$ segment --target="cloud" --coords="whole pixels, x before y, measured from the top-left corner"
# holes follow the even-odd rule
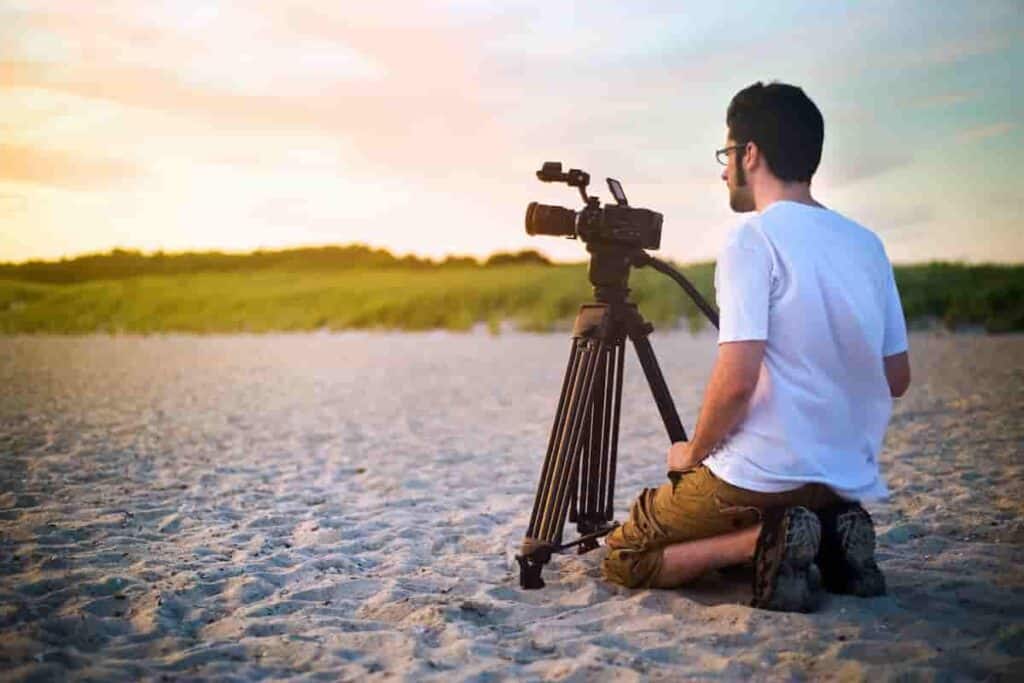
[[[1016,128],[1017,124],[1012,122],[999,122],[995,123],[974,127],[961,131],[957,136],[957,140],[962,143],[967,143],[999,136],[1003,135]]]
[[[908,228],[921,226],[930,222],[936,218],[936,212],[934,207],[921,204],[914,204],[901,207],[890,207],[887,211],[885,217],[879,217],[879,229],[884,232],[899,233],[904,231]]]
[[[140,171],[132,165],[118,160],[85,157],[63,151],[26,146],[0,145],[0,181],[6,181],[47,185],[73,189],[95,189],[137,176]]]
[[[24,212],[27,205],[27,201],[25,197],[21,195],[8,193],[0,193],[0,216],[12,216],[16,214],[20,214]]]
[[[942,65],[955,63],[971,57],[997,52],[1005,49],[1011,45],[1012,36],[1001,33],[993,33],[974,36],[964,39],[951,40],[926,50],[909,58],[910,64],[929,65]]]
[[[874,204],[859,204],[851,212],[851,217],[882,236],[885,241],[910,239],[917,235],[924,234],[925,228],[939,216],[934,207],[923,204],[904,204],[889,200]]]
[[[940,107],[959,105],[976,99],[978,94],[975,90],[968,92],[950,92],[927,96],[922,97],[912,98],[907,101],[908,106],[919,108]]]
[[[848,149],[831,157],[826,164],[822,163],[822,176],[834,187],[860,182],[908,165],[914,160],[908,152],[888,149],[874,149],[863,147],[858,149]]]
[[[58,92],[181,117],[231,134],[312,132],[342,139],[356,153],[351,165],[436,177],[485,163],[492,156],[513,153],[516,147],[483,99],[483,76],[479,73],[475,32],[413,5],[398,12],[385,9],[312,10],[298,5],[276,4],[261,10],[226,7],[218,12],[194,12],[185,8],[159,10],[128,4],[106,13],[42,12],[20,15],[21,25],[58,37],[71,58],[57,62],[32,59],[16,49],[0,65],[0,81],[5,87]]]

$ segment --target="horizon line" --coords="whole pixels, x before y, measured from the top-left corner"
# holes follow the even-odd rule
[[[397,252],[385,247],[376,246],[363,242],[324,243],[275,247],[258,247],[247,249],[200,248],[183,250],[171,250],[159,249],[148,251],[137,248],[115,246],[102,251],[90,251],[50,258],[34,257],[18,261],[0,261],[0,267],[17,266],[32,264],[50,265],[93,257],[111,256],[119,252],[139,255],[145,258],[153,258],[159,256],[182,256],[204,254],[216,254],[238,256],[272,253],[284,253],[293,251],[356,248],[364,248],[373,252],[383,252],[397,260],[412,258],[424,262],[440,264],[448,260],[461,259],[471,260],[480,264],[497,255],[513,255],[532,252],[539,254],[553,265],[576,265],[588,263],[589,259],[585,257],[578,260],[564,260],[553,258],[539,249],[534,248],[497,250],[483,256],[451,252],[438,257],[424,255],[414,252]],[[972,261],[961,259],[932,258],[927,260],[907,261],[891,261],[892,266],[907,266],[931,264],[953,264],[973,266],[1024,266],[1024,260],[1012,261]],[[715,263],[717,259],[678,262],[667,256],[662,259],[682,266]]]

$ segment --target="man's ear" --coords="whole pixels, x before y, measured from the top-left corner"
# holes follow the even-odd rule
[[[761,163],[760,151],[756,143],[752,141],[747,143],[743,161],[745,169],[748,173],[757,169]]]

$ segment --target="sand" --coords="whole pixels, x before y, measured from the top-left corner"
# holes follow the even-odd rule
[[[871,599],[832,596],[817,614],[776,614],[748,608],[750,572],[742,568],[712,575],[690,588],[670,591],[628,591],[601,582],[598,567],[602,551],[556,557],[545,571],[546,590],[522,592],[510,557],[525,530],[569,344],[563,335],[362,333],[207,337],[17,337],[0,339],[0,675],[4,680],[269,679],[318,680],[649,680],[690,678],[728,680],[1011,680],[1024,672],[1024,338],[915,333],[911,339],[914,385],[897,405],[882,460],[894,494],[889,502],[870,506],[879,532],[879,559],[891,587],[889,596]],[[667,438],[633,357],[627,367],[617,498],[620,520],[638,489],[661,481]],[[711,335],[661,330],[652,337],[685,424],[692,427],[715,348]]]

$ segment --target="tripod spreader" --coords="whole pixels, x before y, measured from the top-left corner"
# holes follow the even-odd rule
[[[587,245],[592,255],[589,273],[598,303],[582,305],[574,324],[572,346],[527,533],[516,558],[520,568],[520,585],[529,590],[545,586],[540,572],[553,553],[577,546],[581,554],[598,547],[598,540],[618,526],[613,520],[614,489],[626,339],[632,341],[671,443],[688,439],[648,338],[653,328],[627,299],[629,266],[651,266],[679,283],[717,328],[719,316],[687,279],[667,264],[641,251],[606,245]],[[561,542],[566,518],[576,524],[580,537],[568,543]]]
[[[556,545],[541,543],[533,543],[527,550],[525,541],[521,554],[517,555],[516,559],[520,567],[520,586],[527,589],[534,589],[543,588],[545,584],[541,576],[543,565],[547,563],[553,553],[563,551],[577,545],[579,554],[583,554],[599,547],[598,539],[608,534],[618,525],[613,522],[597,531],[582,535],[573,541]]]

